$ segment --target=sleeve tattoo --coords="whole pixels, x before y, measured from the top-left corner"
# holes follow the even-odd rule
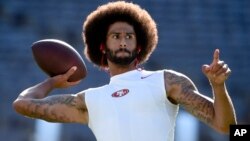
[[[30,100],[29,104],[27,104],[26,111],[30,111],[27,114],[29,117],[42,119],[51,122],[74,122],[74,118],[72,118],[72,114],[73,115],[76,113],[84,113],[85,109],[83,106],[81,108],[77,103],[77,96],[71,95],[55,95],[57,96],[52,96],[42,99],[34,99]]]
[[[176,97],[175,95],[175,101],[182,106],[189,112],[193,115],[200,119],[202,121],[206,123],[211,124],[212,120],[214,116],[214,111],[212,99],[205,96],[199,93],[197,89],[193,83],[189,78],[184,75],[174,72],[166,72],[165,75],[167,76],[164,78],[168,80],[165,80],[171,88],[171,86],[176,86],[178,90],[177,95]]]

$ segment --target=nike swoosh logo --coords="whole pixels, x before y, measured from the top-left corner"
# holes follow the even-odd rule
[[[142,76],[141,79],[143,79],[147,78],[153,74],[149,74],[151,75]]]

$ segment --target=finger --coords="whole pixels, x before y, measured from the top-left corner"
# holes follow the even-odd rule
[[[213,72],[211,73],[216,73],[221,69],[222,69],[225,64],[225,62],[223,61],[219,61],[215,64],[214,64],[211,71]]]
[[[213,60],[212,64],[214,64],[218,62],[219,60],[219,49],[217,49],[214,51]]]
[[[68,82],[68,86],[73,86],[78,84],[82,81],[80,80],[72,82]]]
[[[216,72],[217,77],[218,76],[227,72],[228,68],[228,66],[229,65],[225,64]]]
[[[226,72],[224,74],[227,78],[231,73],[231,69],[229,67]]]
[[[72,67],[67,71],[65,75],[66,77],[70,77],[77,69],[77,68],[78,67],[74,66]]]
[[[205,75],[206,74],[210,71],[210,66],[206,64],[207,65],[203,65],[202,67],[202,71]]]
[[[221,75],[224,75],[226,81],[227,78],[228,80],[228,78],[231,73],[231,71],[229,67],[226,72]]]

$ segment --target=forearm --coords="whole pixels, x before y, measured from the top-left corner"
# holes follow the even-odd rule
[[[224,82],[223,84],[219,85],[212,85],[214,97],[214,106],[215,116],[215,120],[217,127],[221,129],[221,130],[225,132],[229,132],[229,125],[232,124],[236,124],[236,119],[234,107],[230,97],[226,88],[226,86]]]
[[[24,98],[39,99],[46,97],[49,93],[50,92],[52,91],[54,87],[53,84],[53,80],[51,79],[46,79],[46,80],[32,87],[28,88],[21,92],[19,96],[18,95],[18,99],[20,98]]]

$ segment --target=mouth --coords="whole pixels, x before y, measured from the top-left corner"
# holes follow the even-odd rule
[[[124,48],[122,48],[116,51],[115,52],[116,55],[118,56],[122,56],[126,55],[126,56],[131,54],[132,53],[128,50]]]
[[[136,52],[134,51],[132,52],[128,50],[125,48],[120,48],[120,49],[113,51],[112,51],[108,49],[107,48],[106,54],[107,52],[107,59],[108,59],[112,62],[119,65],[129,65],[136,57]]]

